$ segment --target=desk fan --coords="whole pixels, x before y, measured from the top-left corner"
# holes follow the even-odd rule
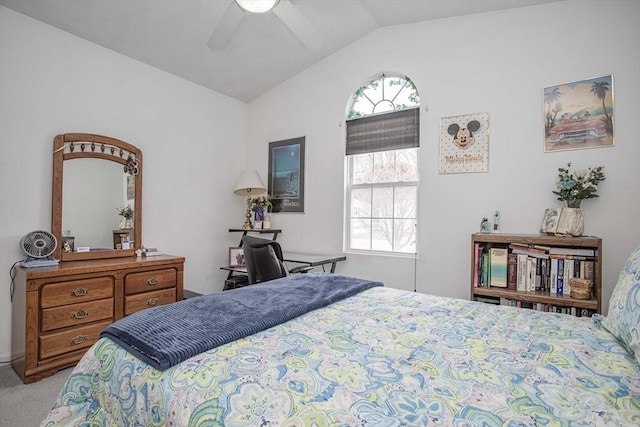
[[[54,235],[45,231],[34,231],[27,234],[21,239],[20,246],[22,251],[29,257],[20,262],[20,266],[28,268],[35,267],[44,267],[55,266],[59,264],[59,261],[51,257],[57,246],[57,241]]]

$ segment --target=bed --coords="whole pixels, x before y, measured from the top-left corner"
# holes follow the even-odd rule
[[[640,426],[640,247],[630,257],[612,294],[608,316],[577,317],[407,292],[383,286],[373,286],[279,324],[200,353],[161,371],[144,362],[107,337],[100,339],[75,367],[42,426],[102,425],[107,426],[393,426],[557,426]],[[310,281],[323,276],[310,274]]]

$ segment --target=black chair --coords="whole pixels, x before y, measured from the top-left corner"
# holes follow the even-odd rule
[[[274,240],[270,240],[248,236],[242,236],[242,243],[249,284],[254,284],[264,282],[275,279],[285,277],[289,274],[300,273],[305,273],[313,268],[309,266],[300,266],[287,271],[284,265],[282,250],[280,244]]]

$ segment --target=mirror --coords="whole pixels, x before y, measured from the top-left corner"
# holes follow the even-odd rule
[[[141,220],[142,152],[134,146],[123,141],[108,137],[90,134],[62,134],[54,138],[52,221],[52,232],[58,240],[58,245],[54,254],[55,258],[65,261],[133,256],[140,246],[142,224]]]

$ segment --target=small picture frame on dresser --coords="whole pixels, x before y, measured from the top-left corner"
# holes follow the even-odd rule
[[[229,247],[229,267],[235,267],[240,268],[246,266],[245,261],[244,253],[242,247]]]

